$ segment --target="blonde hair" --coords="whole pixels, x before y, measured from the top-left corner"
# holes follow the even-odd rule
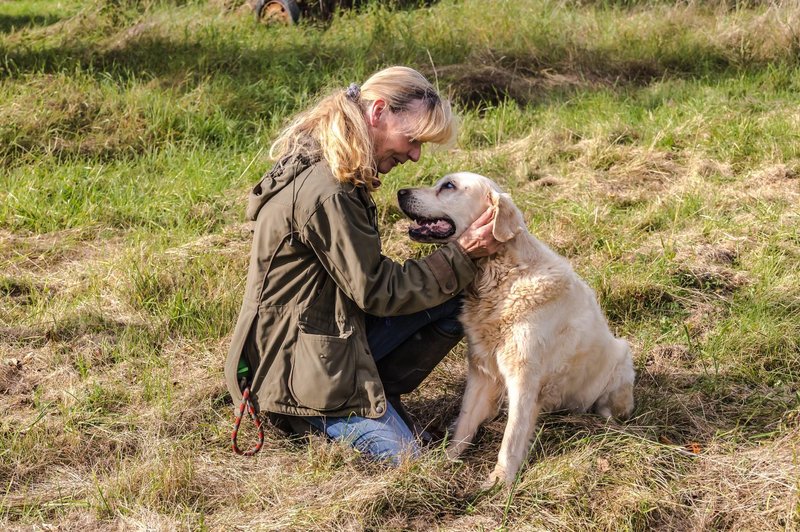
[[[313,107],[297,116],[280,134],[270,148],[270,157],[275,161],[297,153],[318,154],[325,158],[336,178],[340,181],[373,188],[373,180],[377,173],[373,142],[364,113],[369,103],[381,98],[392,112],[405,112],[414,101],[421,100],[423,110],[417,120],[411,121],[405,134],[411,139],[445,145],[454,139],[457,127],[449,102],[441,98],[428,80],[413,68],[394,66],[382,70],[372,75],[360,88],[360,94],[357,86],[346,90],[338,90],[322,99]]]

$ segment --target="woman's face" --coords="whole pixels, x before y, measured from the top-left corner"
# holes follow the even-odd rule
[[[420,159],[422,142],[409,138],[405,132],[409,130],[409,125],[413,123],[423,111],[421,99],[411,103],[406,110],[398,112],[391,111],[384,101],[379,99],[372,103],[367,111],[368,122],[372,130],[377,168],[379,173],[386,174],[398,164],[403,164],[409,160],[416,162]]]

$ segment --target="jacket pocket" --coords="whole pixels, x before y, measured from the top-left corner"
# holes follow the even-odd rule
[[[345,337],[306,333],[301,329],[298,334],[289,381],[291,393],[300,405],[322,412],[341,408],[355,394],[355,354],[354,339],[352,335]]]

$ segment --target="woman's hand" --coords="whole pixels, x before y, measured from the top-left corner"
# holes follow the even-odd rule
[[[488,256],[497,252],[500,246],[500,242],[495,239],[493,235],[494,223],[494,214],[495,208],[491,205],[471,226],[464,231],[457,241],[469,257],[474,259]]]

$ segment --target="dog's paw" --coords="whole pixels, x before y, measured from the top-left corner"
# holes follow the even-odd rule
[[[596,410],[596,413],[600,416],[604,417],[607,420],[611,420],[613,416],[611,411],[609,407],[607,406],[602,406]]]
[[[492,473],[488,477],[486,481],[481,485],[481,489],[486,490],[490,490],[497,486],[508,486],[512,484],[513,478],[509,478],[505,470],[497,466]]]
[[[490,475],[480,486],[481,491],[488,491],[493,490],[496,486],[500,485],[497,478]]]
[[[451,445],[447,447],[445,452],[447,459],[451,461],[460,461],[461,449],[455,445]]]

